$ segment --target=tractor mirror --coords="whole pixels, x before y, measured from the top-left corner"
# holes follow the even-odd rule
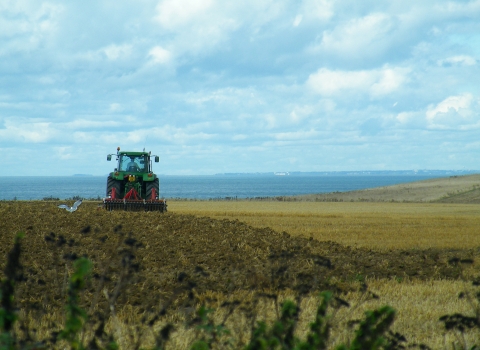
[[[111,155],[107,155],[107,161],[111,161]]]
[[[159,162],[159,156],[155,156],[155,162]]]

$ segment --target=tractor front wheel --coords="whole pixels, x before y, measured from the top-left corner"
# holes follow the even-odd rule
[[[112,193],[112,189],[115,188],[116,196],[116,198],[120,199],[123,197],[121,193],[121,182],[112,178],[111,176],[108,176],[107,182],[106,195],[108,197],[110,197]]]
[[[157,178],[153,180],[155,181],[149,182],[147,182],[146,185],[145,199],[150,200],[152,196],[153,189],[155,189],[156,194],[156,198],[153,199],[158,199],[159,195],[159,179]]]

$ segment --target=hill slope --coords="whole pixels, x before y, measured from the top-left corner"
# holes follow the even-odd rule
[[[354,202],[358,201],[379,202],[391,201],[410,202],[435,202],[458,203],[480,203],[480,174],[460,176],[454,176],[446,178],[440,178],[408,183],[362,190],[346,192],[337,192],[321,194],[315,194],[291,197],[297,200],[316,201],[350,201]]]

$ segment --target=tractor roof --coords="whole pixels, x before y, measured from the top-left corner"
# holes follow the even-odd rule
[[[149,155],[149,153],[147,152],[135,152],[125,151],[122,151],[118,152],[118,154],[123,155],[129,155],[136,156],[145,155]]]

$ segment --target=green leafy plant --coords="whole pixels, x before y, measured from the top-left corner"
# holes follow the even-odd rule
[[[230,332],[225,326],[225,321],[220,324],[216,324],[213,319],[210,315],[215,310],[206,307],[203,304],[197,311],[197,316],[192,322],[192,324],[197,324],[196,328],[199,332],[199,339],[194,342],[191,347],[191,350],[196,350],[211,349],[214,345],[220,341],[223,336],[231,334]]]
[[[84,325],[88,318],[86,311],[79,306],[79,293],[83,290],[87,276],[91,273],[92,267],[92,262],[83,256],[74,262],[74,272],[70,278],[66,309],[67,316],[64,329],[58,334],[58,339],[62,339],[67,341],[72,349],[76,350],[85,349],[85,348],[80,339],[80,333],[82,332]]]
[[[329,317],[327,314],[328,307],[332,299],[333,295],[330,291],[327,291],[319,293],[322,300],[318,306],[314,322],[310,324],[310,331],[307,336],[306,341],[301,344],[299,348],[303,350],[312,349],[316,349],[321,350],[327,348],[330,332],[331,325],[329,321]]]
[[[16,343],[16,339],[14,333],[14,324],[17,320],[17,315],[14,297],[16,282],[23,280],[22,267],[20,263],[21,247],[21,240],[24,236],[24,233],[18,233],[15,237],[14,245],[8,254],[6,267],[4,271],[5,275],[4,279],[1,281],[0,296],[1,301],[0,314],[0,349],[13,349]]]
[[[337,348],[339,350],[359,350],[368,349],[372,350],[381,349],[393,349],[391,340],[386,335],[394,321],[396,313],[394,309],[388,306],[385,306],[372,311],[367,311],[365,314],[365,319],[360,322],[359,327],[355,332],[355,337],[349,347],[343,345]]]
[[[470,307],[470,314],[455,313],[444,315],[439,318],[439,321],[443,323],[445,332],[453,334],[456,342],[452,343],[452,350],[461,349],[480,350],[480,344],[469,344],[465,335],[467,331],[477,330],[480,333],[480,276],[471,280],[471,288],[467,288],[459,293],[458,298],[466,300]],[[464,265],[470,265],[474,263],[473,259],[461,259],[457,257],[449,259],[449,263],[462,269]]]
[[[249,343],[246,347],[247,350],[262,349],[294,349],[298,343],[298,339],[294,335],[298,319],[299,308],[293,301],[287,300],[281,304],[281,316],[269,327],[267,323],[263,321],[259,321],[256,327],[252,331],[252,335]]]

